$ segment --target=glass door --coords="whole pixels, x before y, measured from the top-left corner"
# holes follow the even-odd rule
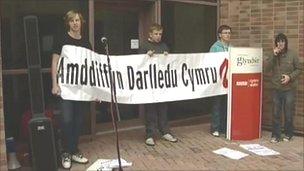
[[[161,19],[164,30],[164,40],[168,45],[172,53],[203,53],[208,52],[212,44],[216,41],[217,19],[217,5],[216,0],[203,1],[170,0],[162,1],[161,15],[162,19]],[[204,99],[187,100],[183,101],[171,102],[169,106],[169,118],[170,120],[186,118],[204,114],[210,113],[210,106],[211,108],[210,98],[202,98]]]
[[[100,40],[103,36],[107,38],[109,45],[109,51],[110,55],[120,55],[137,54],[138,49],[131,48],[131,40],[138,40],[142,39],[144,29],[145,31],[147,21],[152,20],[150,13],[154,3],[153,1],[134,0],[130,1],[112,0],[102,0],[100,1],[95,1],[94,6],[94,28],[95,50],[98,53],[105,54],[104,46]],[[120,114],[117,119],[121,129],[126,123],[126,127],[133,126],[137,123],[142,124],[140,117],[140,105],[124,104],[118,104]],[[107,131],[112,129],[111,121],[110,106],[109,102],[103,102],[100,104],[95,103],[96,121],[96,132],[101,131]]]

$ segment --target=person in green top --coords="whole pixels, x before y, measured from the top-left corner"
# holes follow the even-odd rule
[[[283,137],[283,141],[290,141],[293,136],[293,118],[295,111],[295,101],[296,93],[297,79],[303,69],[300,65],[298,57],[295,53],[288,48],[288,41],[287,36],[280,32],[275,38],[274,42],[275,46],[273,50],[273,54],[269,57],[265,59],[266,64],[265,67],[266,72],[272,71],[272,75],[271,80],[273,92],[272,96],[273,106],[273,113],[272,134],[271,143],[278,143],[281,139],[281,115],[283,110],[284,114],[285,128],[285,136]]]
[[[211,131],[212,135],[216,137],[219,137],[220,133],[226,134],[227,116],[227,95],[221,95],[219,96],[212,97],[212,104],[213,102],[212,110],[212,114]],[[211,52],[227,52],[230,45],[231,32],[232,30],[230,26],[226,25],[221,25],[218,29],[218,37],[219,39],[211,46],[210,51]]]

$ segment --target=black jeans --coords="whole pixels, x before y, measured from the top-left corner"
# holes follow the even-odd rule
[[[292,138],[294,129],[293,124],[293,118],[295,111],[295,91],[293,90],[282,91],[278,90],[274,90],[273,93],[273,114],[272,133],[272,137],[281,138],[281,120],[282,108],[285,117],[284,118],[285,123],[284,125],[285,131],[285,135]]]
[[[67,153],[73,154],[77,152],[78,150],[78,140],[81,133],[83,122],[84,114],[89,111],[89,102],[77,101],[67,100],[63,100],[61,101],[62,119],[62,126],[65,143],[64,147],[65,147],[64,151],[69,152]]]
[[[168,107],[167,103],[155,103],[151,104],[146,104],[144,105],[145,111],[145,116],[146,134],[146,138],[150,138],[153,137],[154,134],[157,128],[158,128],[161,134],[164,135],[168,133],[170,133],[168,123],[167,113]]]

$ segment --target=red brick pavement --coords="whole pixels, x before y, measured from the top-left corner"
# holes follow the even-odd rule
[[[304,156],[303,149],[303,137],[295,136],[291,142],[282,142],[275,144],[269,142],[270,136],[270,132],[266,131],[262,131],[262,138],[250,141],[231,141],[227,140],[223,137],[218,138],[214,137],[209,134],[209,124],[199,124],[201,125],[173,127],[171,131],[179,138],[179,142],[175,143],[167,142],[156,138],[156,146],[152,147],[144,145],[144,129],[121,132],[119,133],[120,139],[121,157],[128,161],[133,162],[133,166],[123,170],[285,170],[303,170],[303,160]],[[80,147],[85,156],[89,157],[90,162],[86,165],[73,164],[72,171],[85,170],[99,158],[116,158],[116,152],[114,134],[100,135],[94,141],[82,143]],[[259,156],[249,152],[238,146],[243,143],[257,143],[277,151],[282,154],[275,156]],[[213,153],[212,151],[223,147],[226,147],[247,153],[250,155],[240,160],[233,160]]]

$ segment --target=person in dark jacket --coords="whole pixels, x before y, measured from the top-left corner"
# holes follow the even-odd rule
[[[273,91],[272,99],[273,103],[273,114],[272,131],[271,142],[276,143],[282,140],[281,135],[281,119],[282,109],[284,114],[285,128],[285,136],[283,137],[283,141],[290,141],[293,136],[293,118],[295,111],[295,106],[297,79],[303,69],[300,66],[299,60],[296,54],[288,48],[288,40],[286,36],[282,32],[275,37],[273,53],[270,57],[266,59],[266,71],[272,71],[272,77],[271,79]]]
[[[167,113],[168,107],[167,103],[163,102],[164,103],[156,103],[146,104],[144,105],[145,111],[145,115],[146,135],[146,139],[145,143],[148,145],[153,146],[155,145],[154,137],[153,137],[157,127],[158,129],[162,135],[162,138],[170,142],[177,142],[177,138],[174,137],[170,132],[168,124]],[[151,58],[155,54],[163,54],[168,55],[169,49],[167,45],[163,42],[161,41],[162,37],[163,29],[161,25],[157,24],[153,24],[150,28],[149,32],[149,36],[148,40],[141,45],[139,51],[140,54],[148,54]]]

